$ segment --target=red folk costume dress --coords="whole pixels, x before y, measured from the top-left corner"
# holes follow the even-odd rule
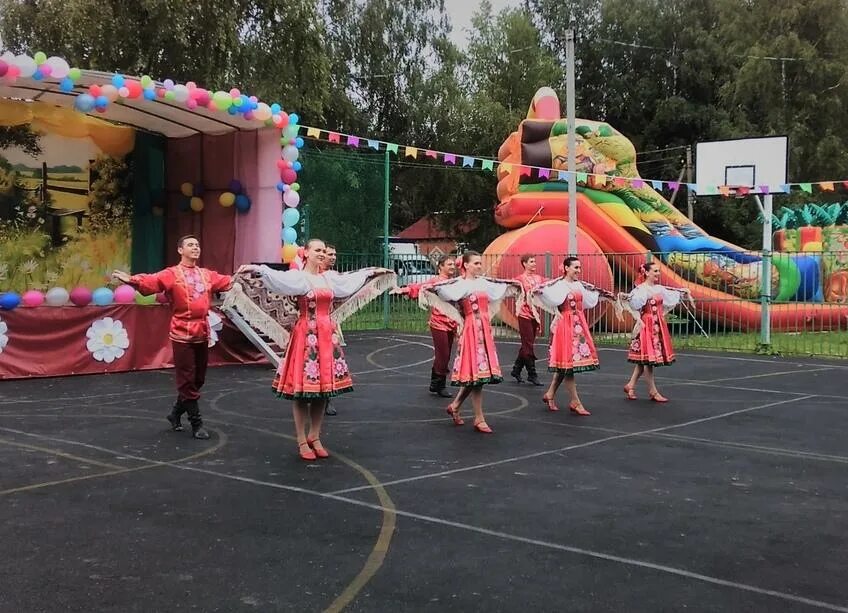
[[[590,327],[585,317],[584,310],[593,308],[598,304],[600,293],[590,286],[579,281],[571,282],[561,278],[541,285],[534,290],[533,299],[537,305],[555,316],[552,326],[552,336],[549,350],[548,371],[567,375],[599,369],[598,354],[590,332]]]
[[[261,265],[257,271],[266,291],[278,297],[287,296],[297,299],[289,314],[276,314],[283,320],[276,322],[284,328],[291,328],[285,354],[273,382],[273,388],[278,396],[291,400],[333,397],[353,390],[352,380],[337,331],[337,326],[383,292],[395,285],[396,277],[394,272],[378,268],[371,268],[344,273],[314,275],[301,270],[277,271]],[[266,314],[256,314],[257,305],[234,287],[232,302],[250,323],[264,331]]]
[[[474,387],[502,382],[502,376],[492,332],[490,318],[499,311],[500,302],[506,297],[519,295],[521,286],[515,281],[479,277],[475,279],[454,279],[422,288],[418,302],[424,308],[436,308],[461,325],[457,354],[453,365],[451,386]]]
[[[664,316],[681,302],[682,291],[657,284],[651,285],[643,283],[636,286],[630,294],[620,294],[619,299],[636,320],[632,334],[628,354],[628,362],[651,366],[663,366],[672,364],[675,360],[675,356],[670,333]]]

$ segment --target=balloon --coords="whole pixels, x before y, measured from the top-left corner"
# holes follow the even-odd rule
[[[125,82],[125,80],[123,76],[119,74],[115,74],[117,75],[114,75],[111,81],[113,86],[119,89],[123,87]]]
[[[281,106],[277,103],[273,103],[270,108],[273,114],[279,114],[281,110]]]
[[[114,301],[119,304],[130,304],[134,302],[136,292],[134,288],[128,285],[122,285],[114,290]]]
[[[151,77],[147,75],[143,75],[141,78],[141,83],[142,87],[146,89],[150,88],[153,84],[153,81]]]
[[[304,146],[304,142],[303,138],[299,137],[298,136],[295,140],[295,146],[299,149],[300,149]]]
[[[298,124],[299,122],[299,116],[295,113],[293,113],[289,115],[290,124]]]
[[[92,292],[88,289],[84,287],[76,287],[70,293],[69,298],[72,303],[77,306],[85,306],[91,303],[92,299]]]
[[[300,202],[300,198],[299,193],[293,190],[290,190],[284,193],[283,200],[287,207],[297,207]]]
[[[297,161],[299,157],[299,152],[296,146],[288,145],[283,148],[282,154],[284,159],[288,161],[293,162]]]
[[[75,108],[79,111],[86,112],[90,112],[95,106],[95,99],[89,94],[81,94],[75,99],[74,104]]]
[[[235,203],[236,199],[236,195],[230,192],[223,192],[219,197],[219,203],[224,207],[230,207]]]
[[[49,289],[46,295],[46,303],[50,306],[58,307],[66,304],[69,300],[69,293],[63,288],[57,287]]]
[[[78,68],[71,68],[68,73],[68,75],[72,80],[76,82],[77,81],[81,78],[81,70]]]
[[[283,192],[286,191],[287,185],[281,181],[276,184],[276,188],[279,192]]]
[[[229,182],[229,191],[235,194],[241,193],[242,187],[241,182],[236,179],[234,179]]]
[[[37,65],[34,59],[26,55],[22,54],[15,57],[14,63],[20,70],[19,76],[26,78],[32,77],[35,73],[37,69]]]
[[[283,213],[283,222],[286,227],[292,227],[296,225],[300,219],[300,215],[299,211],[295,208],[287,208]]]
[[[174,94],[174,99],[178,102],[186,102],[189,98],[189,90],[185,85],[179,84],[174,86],[173,90]]]
[[[302,168],[302,166],[301,162],[297,161],[298,162],[294,162],[292,169],[296,172],[300,172]]]
[[[231,107],[232,103],[232,99],[227,92],[220,91],[216,91],[212,96],[212,100],[215,106],[218,110],[225,111]]]
[[[92,294],[92,298],[95,305],[100,306],[106,306],[112,303],[113,299],[113,292],[109,288],[101,287],[94,290]]]
[[[202,211],[204,207],[204,201],[199,197],[192,197],[190,200],[190,207],[193,211],[198,212]]]
[[[282,259],[284,263],[290,263],[294,260],[297,255],[297,245],[293,244],[284,244],[281,250]]]
[[[122,98],[126,98],[129,97],[129,89],[125,87],[122,87],[118,89],[119,96]]]
[[[23,294],[22,298],[22,302],[24,306],[31,307],[36,307],[41,305],[45,302],[45,297],[43,293],[37,290],[29,290]]]
[[[124,86],[128,91],[128,97],[132,99],[138,98],[142,95],[143,91],[142,85],[137,81],[131,80],[127,80]]]
[[[15,308],[19,305],[21,301],[21,297],[17,293],[13,292],[8,292],[6,293],[0,294],[0,309],[5,310],[11,310]]]
[[[135,299],[136,304],[143,305],[149,305],[156,304],[156,296],[154,295],[145,296],[136,292]]]
[[[251,206],[251,202],[248,196],[241,194],[236,197],[236,201],[235,203],[237,210],[241,213],[245,213],[249,210]]]
[[[106,84],[101,87],[101,94],[107,98],[111,103],[117,100],[119,96],[118,88],[114,87],[114,85]]]
[[[47,58],[46,54],[40,51],[35,53],[34,58],[35,62],[39,65],[40,65],[46,62]]]
[[[151,88],[147,88],[149,89],[144,89],[143,95],[144,99],[150,101],[155,100],[156,96],[156,94],[155,89]]]
[[[281,171],[280,176],[283,182],[290,184],[296,182],[297,178],[297,173],[292,169],[287,168]]]
[[[174,81],[170,79],[166,79],[163,81],[163,85],[166,90],[170,90],[174,88]]]
[[[73,91],[74,84],[72,80],[68,77],[64,77],[60,82],[60,90],[64,93],[69,93]]]
[[[296,242],[297,236],[297,232],[293,227],[288,227],[283,230],[282,235],[283,241],[288,244],[292,244]]]
[[[192,183],[188,182],[185,182],[181,184],[180,190],[183,195],[187,197],[191,197],[194,192],[194,188]]]
[[[105,95],[100,95],[95,98],[95,107],[99,109],[104,109],[108,106],[109,100]]]
[[[170,301],[169,300],[166,294],[162,293],[157,293],[155,296],[155,301],[160,304],[166,304]]]
[[[290,140],[297,137],[299,129],[299,127],[295,125],[291,125],[287,126],[283,132],[283,137]]]
[[[291,189],[295,191],[299,191],[300,189],[300,184],[296,182],[295,182],[290,185],[290,189]]]

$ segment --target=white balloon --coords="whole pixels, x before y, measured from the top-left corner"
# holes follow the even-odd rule
[[[272,117],[272,112],[270,107],[265,103],[260,102],[257,107],[253,112],[255,118],[260,121],[266,121]]]
[[[62,58],[54,56],[49,58],[46,62],[51,68],[51,77],[58,79],[62,79],[68,75],[70,71],[70,67],[66,61]]]
[[[176,84],[173,89],[174,97],[177,102],[184,102],[188,100],[190,94],[188,89],[185,85],[181,84]]]
[[[284,159],[290,162],[294,162],[298,160],[299,156],[299,152],[296,146],[292,145],[286,145],[283,149],[282,154]]]
[[[67,290],[58,287],[56,288],[51,288],[46,294],[45,299],[47,304],[51,306],[61,306],[67,304],[69,300],[69,294]]]
[[[33,58],[23,54],[16,56],[14,62],[21,70],[20,76],[27,78],[32,77],[35,73],[37,69],[37,64]]]
[[[300,196],[298,192],[294,190],[287,190],[283,196],[283,200],[286,206],[291,207],[297,207],[300,202]]]
[[[111,84],[106,84],[101,87],[101,95],[105,96],[110,102],[114,102],[118,99],[119,95],[118,88]]]

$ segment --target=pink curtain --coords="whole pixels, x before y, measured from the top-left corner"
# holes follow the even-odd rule
[[[176,240],[186,234],[195,234],[200,238],[202,249],[201,265],[225,273],[230,273],[242,263],[261,261],[280,262],[282,214],[281,200],[275,186],[278,179],[276,161],[279,157],[279,131],[272,128],[258,131],[238,132],[221,135],[198,135],[181,139],[169,139],[167,146],[166,188],[168,193],[168,208],[166,232],[166,263],[177,263]],[[242,215],[233,207],[222,207],[219,203],[219,196],[227,190],[231,179],[238,179],[252,202],[250,211]],[[179,204],[183,198],[179,187],[185,182],[203,186],[204,209],[200,213],[179,211]]]

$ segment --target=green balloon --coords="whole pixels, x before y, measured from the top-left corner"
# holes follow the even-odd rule
[[[46,62],[47,58],[46,54],[44,52],[38,51],[40,52],[36,52],[33,58],[35,60],[36,64],[40,65]]]
[[[69,78],[73,81],[78,81],[81,77],[81,70],[78,68],[71,68],[68,74]]]
[[[143,305],[151,305],[156,304],[156,295],[145,296],[137,292],[136,291],[135,300],[136,304]]]
[[[600,137],[610,137],[614,135],[614,134],[610,126],[604,124],[599,127],[597,132]]]

